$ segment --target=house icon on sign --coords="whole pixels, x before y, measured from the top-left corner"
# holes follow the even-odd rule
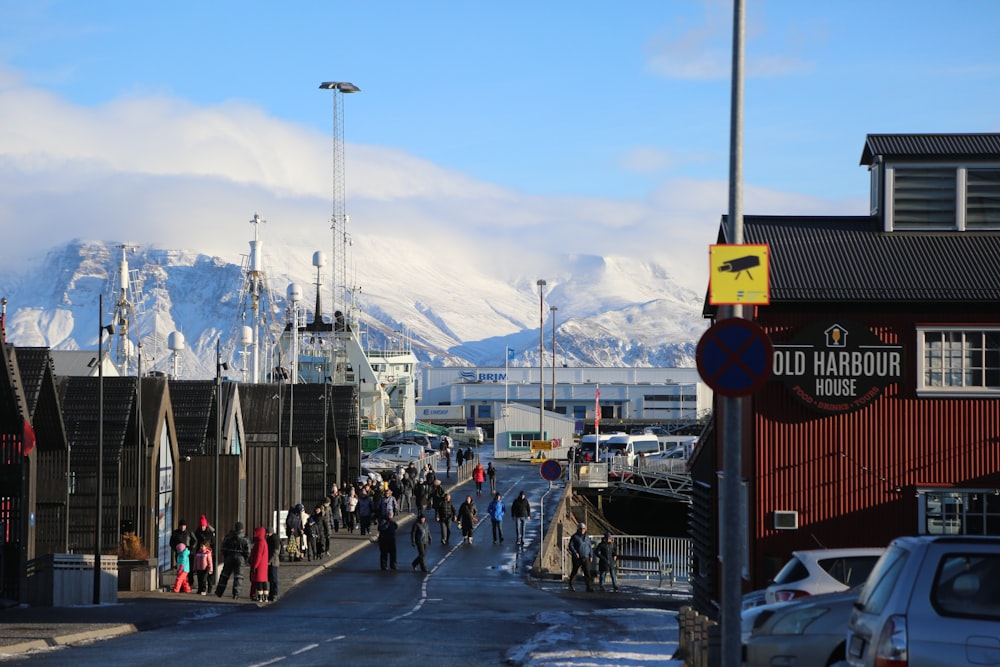
[[[826,347],[831,348],[846,348],[848,331],[838,324],[834,324],[824,332],[826,340]]]

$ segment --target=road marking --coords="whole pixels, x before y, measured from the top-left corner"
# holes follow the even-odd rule
[[[319,647],[319,644],[310,644],[292,652],[292,655],[298,655]]]

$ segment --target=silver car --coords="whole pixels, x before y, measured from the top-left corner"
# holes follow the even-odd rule
[[[977,536],[922,536],[898,538],[892,542],[869,576],[850,615],[847,632],[847,662],[852,667],[872,667],[879,665],[934,667],[962,667],[1000,664],[1000,538]]]
[[[770,604],[744,611],[744,620],[753,619],[749,636],[744,642],[744,664],[749,667],[771,667],[775,665],[793,665],[829,667],[844,659],[847,621],[859,591],[855,588],[847,591],[817,595],[785,603]]]

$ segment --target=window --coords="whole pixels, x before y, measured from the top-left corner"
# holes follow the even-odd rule
[[[886,169],[886,184],[892,200],[886,202],[886,229],[905,231],[953,230],[963,231],[970,230],[1000,229],[1000,167],[969,167],[961,165],[939,166],[932,167],[910,166],[891,166]],[[880,179],[873,168],[871,192],[873,214],[877,212]]]
[[[530,448],[531,441],[540,439],[537,432],[511,432],[508,434],[509,438],[509,449],[524,449],[526,450]]]
[[[954,168],[901,169],[897,167],[894,171],[893,204],[893,228],[899,230],[955,229],[956,224],[956,173]]]
[[[919,510],[921,534],[939,535],[943,534],[958,535],[1000,535],[1000,489],[954,489],[942,490],[930,489],[920,493],[920,503]]]
[[[918,343],[920,350],[918,360],[920,383],[917,391],[922,394],[953,394],[957,393],[974,394],[994,394],[1000,391],[1000,329],[986,328],[978,330],[970,330],[946,327],[934,329],[918,329]]]
[[[966,186],[966,229],[997,229],[1000,225],[1000,169],[968,169],[967,173]]]
[[[488,419],[492,417],[491,405],[477,405],[476,408],[476,417],[480,419]]]

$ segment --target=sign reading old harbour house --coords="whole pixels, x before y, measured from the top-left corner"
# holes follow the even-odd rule
[[[898,345],[886,345],[865,326],[852,322],[814,324],[799,331],[790,343],[773,345],[773,379],[782,380],[796,398],[811,409],[827,413],[840,413],[860,409],[872,403],[889,383],[900,381],[902,373],[902,348]]]

